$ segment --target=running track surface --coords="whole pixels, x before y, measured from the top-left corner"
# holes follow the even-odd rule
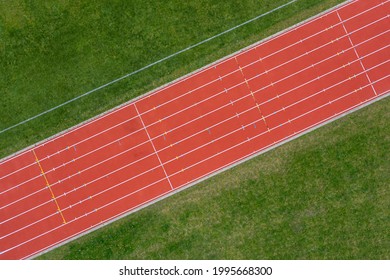
[[[390,89],[389,14],[390,0],[368,0],[351,2],[215,64],[89,122],[0,162],[0,259],[19,259],[28,258],[157,199],[318,125],[361,105],[387,94]]]

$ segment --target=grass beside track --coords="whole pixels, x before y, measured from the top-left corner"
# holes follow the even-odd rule
[[[231,169],[177,194],[161,201],[39,257],[39,259],[281,259],[390,259],[388,230],[390,226],[390,187],[390,159],[390,97],[382,100]]]

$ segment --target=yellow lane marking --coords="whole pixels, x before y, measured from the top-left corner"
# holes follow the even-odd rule
[[[53,199],[57,207],[58,211],[62,218],[64,224],[66,224],[66,221],[62,212],[60,208],[56,198],[52,190],[45,173],[36,154],[34,149],[32,151],[35,157],[35,159],[45,180],[46,184],[46,185],[49,189]]]

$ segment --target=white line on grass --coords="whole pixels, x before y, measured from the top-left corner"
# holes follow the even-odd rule
[[[120,81],[134,75],[171,58],[212,40],[241,27],[265,16],[283,8],[299,0],[292,0],[288,2],[271,10],[257,16],[253,18],[235,26],[222,32],[190,46],[154,62],[136,70],[123,76],[113,80],[107,83],[73,98],[69,100],[47,110],[29,118],[22,121],[14,125],[8,127],[0,131],[0,134],[10,130],[35,119],[51,112],[64,106],[90,94],[100,90]]]

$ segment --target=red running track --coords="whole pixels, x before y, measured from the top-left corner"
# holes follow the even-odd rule
[[[231,165],[276,145],[366,103],[387,95],[390,89],[389,14],[390,0],[368,0],[351,2],[208,67],[146,96],[0,162],[0,259],[17,259],[28,258],[88,231]]]

